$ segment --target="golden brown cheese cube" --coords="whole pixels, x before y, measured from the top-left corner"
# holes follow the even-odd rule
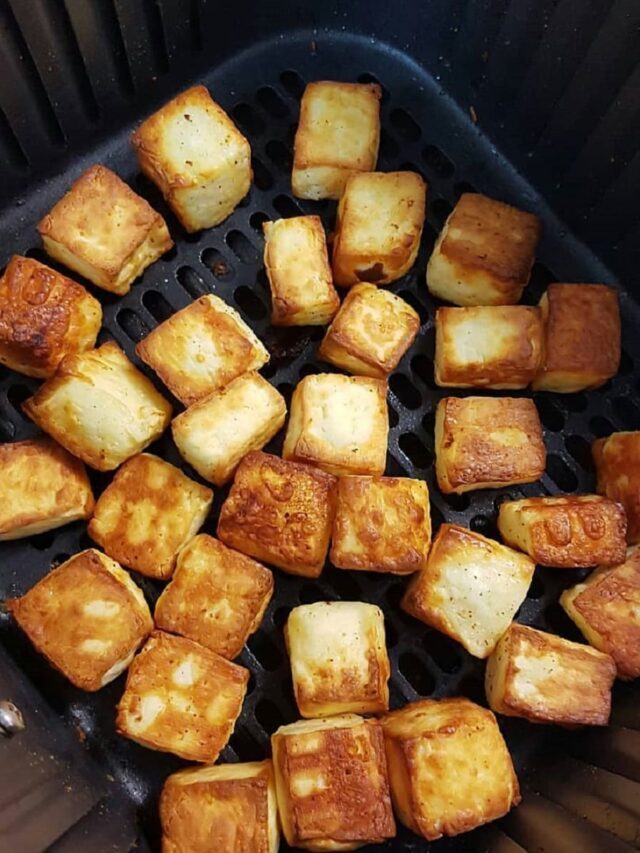
[[[380,128],[379,104],[382,90],[377,84],[358,84],[327,81],[319,81],[307,84],[301,101],[299,122],[294,143],[294,160],[292,174],[292,189],[295,196],[308,199],[340,198],[347,180],[353,173],[370,171],[375,168],[378,155]]]
[[[250,189],[252,179],[251,152],[249,142],[240,132],[225,111],[214,102],[205,86],[197,85],[178,95],[146,120],[131,137],[142,172],[156,184],[185,229],[190,232],[218,225],[231,214]]]
[[[172,753],[191,761],[214,763],[229,740],[242,707],[249,676],[248,670],[227,660],[189,639],[154,631],[129,669],[125,691],[117,708],[116,728],[119,733],[149,748]]]
[[[297,385],[291,401],[290,416],[283,447],[283,458],[316,466],[335,475],[361,474],[381,475],[385,469],[388,435],[387,386],[385,381],[366,377],[351,377],[335,374],[319,374],[304,377]]]
[[[154,617],[157,627],[168,632],[179,634],[195,641],[226,658],[233,659],[240,653],[248,637],[259,627],[271,598],[274,586],[273,575],[269,570],[245,555],[226,547],[223,543],[206,534],[199,534],[179,551],[174,576],[160,596],[156,605]]]
[[[531,383],[539,366],[542,350],[542,326],[540,309],[527,306],[479,306],[459,308],[439,308],[436,314],[436,337],[434,371],[436,384],[445,387],[478,387],[498,389],[522,389]]]
[[[173,774],[166,780],[160,799],[160,819],[162,827],[162,853],[269,853],[278,853],[280,840],[275,784],[272,761],[266,760],[259,762],[237,763],[186,769]]]
[[[350,851],[367,844],[378,843],[395,836],[396,830],[391,804],[382,730],[378,721],[350,714],[321,720],[305,720],[280,727],[271,738],[280,819],[284,836],[290,846],[311,851]]]
[[[538,217],[482,195],[465,193],[461,196],[437,240],[427,267],[426,279],[429,290],[436,297],[460,306],[489,305],[510,305],[518,302],[529,279],[540,234],[540,221]]]
[[[434,541],[425,569],[411,580],[400,606],[408,613],[456,640],[472,655],[479,658],[485,658],[490,655],[525,598],[533,577],[535,565],[530,558],[480,534],[451,524],[442,524]]]
[[[558,283],[550,285],[540,301],[544,325],[544,338],[543,355],[538,372],[532,384],[533,390],[568,393],[599,387],[618,372],[621,354],[621,330],[619,304],[617,291],[610,287],[599,284],[573,284]]]
[[[415,339],[420,326],[420,318],[416,311],[398,296],[371,284],[362,283],[350,289],[330,327],[327,331],[318,351],[318,356],[332,364],[353,374],[384,379],[394,370]]]
[[[76,180],[66,194],[41,221],[38,226],[45,250],[53,258],[81,275],[102,289],[121,295],[129,291],[132,283],[153,263],[172,247],[173,243],[164,219],[150,205],[115,174],[103,166],[97,165],[91,167]]]
[[[632,679],[640,677],[640,551],[634,548],[623,563],[612,568],[603,567],[592,573],[587,579],[561,594],[560,603],[591,645],[612,657],[617,667],[618,676],[622,679]]]
[[[320,217],[309,215],[263,223],[263,229],[265,238],[264,261],[271,290],[272,304],[271,320],[274,325],[284,326],[301,325],[327,325],[340,306],[338,294],[334,287],[329,263],[325,232]]]
[[[222,390],[215,392],[189,407],[185,412],[177,416],[172,423],[172,432],[177,448],[185,460],[205,479],[220,487],[231,479],[241,459],[251,451],[262,449],[284,425],[286,414],[286,403],[281,394],[257,372],[248,372],[238,377]]]
[[[336,516],[334,523],[330,556],[331,562],[338,568],[364,571],[389,572],[396,574],[410,574],[425,567],[431,541],[431,523],[428,487],[426,482],[407,478],[350,476],[339,479]]]
[[[611,657],[589,646],[571,641],[530,627],[513,623],[501,639],[487,663],[485,682],[486,694],[490,707],[497,713],[525,718],[531,722],[573,726],[580,725],[606,725],[609,719],[611,704],[611,688],[616,675],[616,665]]]
[[[93,348],[102,322],[102,309],[100,304],[85,288],[63,275],[32,259],[16,255],[12,257],[0,281],[0,363],[20,373],[44,379],[54,374],[63,357]]]
[[[149,577],[167,579],[172,575],[178,551],[195,536],[207,517],[213,498],[212,491],[188,478],[176,467],[154,455],[143,453],[127,461],[118,471],[109,485],[98,499],[88,530],[91,537],[111,556],[123,564]]]
[[[498,527],[502,537],[507,544],[528,554],[537,564],[561,568],[576,568],[600,565],[615,565],[624,561],[626,550],[626,518],[621,505],[596,495],[537,497],[503,502],[499,508]]]
[[[285,638],[291,665],[294,694],[300,714],[306,718],[331,716],[350,712],[359,713],[374,713],[387,710],[389,706],[389,689],[390,665],[387,653],[383,613],[376,605],[359,602],[333,601],[299,606],[292,609],[285,627]]]
[[[597,474],[597,491],[611,500],[621,503],[625,510],[627,521],[627,542],[634,544],[640,541],[640,432],[624,431],[615,433],[606,438],[595,440],[592,445],[592,452]]]
[[[0,445],[0,541],[20,538],[41,533],[81,519],[89,519],[95,505],[89,480],[83,464],[46,436],[35,439]]]
[[[217,530],[218,536],[225,544],[256,559],[276,566],[292,574],[314,577],[320,576],[326,559],[335,511],[336,478],[311,466],[285,461],[275,456],[260,452],[250,452],[240,463],[228,496],[221,509]]]
[[[347,182],[338,206],[332,256],[332,265],[335,284],[348,287],[361,282],[387,284],[400,278],[412,268],[417,256],[424,222],[427,186],[419,174],[408,172],[373,172],[354,175]]]
[[[66,449],[92,467],[101,471],[113,470],[127,459],[141,451],[161,435],[171,419],[171,406],[157,391],[153,385],[129,360],[121,349],[113,342],[107,342],[99,348],[64,358],[56,374],[45,382],[34,395],[23,403],[23,409],[32,420]]]
[[[519,785],[508,749],[492,712],[464,698],[449,698],[437,700],[426,699],[414,702],[384,716],[381,721],[383,730],[393,804],[400,819],[411,831],[431,841],[443,836],[455,836],[501,817],[520,801]]]
[[[143,594],[126,571],[108,557],[93,549],[88,549],[72,557],[52,571],[21,597],[5,602],[16,621],[38,651],[75,686],[88,691],[96,691],[114,679],[129,666],[137,649],[153,628],[153,622]]]
[[[177,399],[187,406],[226,386],[234,379],[247,371],[257,370],[269,361],[269,355],[265,347],[235,309],[212,293],[201,297],[163,322],[136,346],[136,354],[150,366]]]
[[[540,420],[534,401],[526,398],[450,397],[439,401],[436,412],[435,430],[436,470],[438,485],[442,492],[459,494],[469,491],[538,481],[544,472],[546,463],[546,453]]]

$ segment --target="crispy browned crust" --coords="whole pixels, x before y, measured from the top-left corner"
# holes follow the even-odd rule
[[[42,530],[57,527],[66,520],[89,519],[94,507],[94,500],[89,480],[83,463],[46,436],[34,439],[0,445],[0,469],[2,473],[2,481],[0,485],[0,539],[17,537],[18,531],[42,524]]]
[[[252,452],[245,457],[238,467],[232,487],[220,513],[217,531],[220,539],[226,544],[259,560],[269,563],[294,574],[316,577],[321,573],[326,557],[335,510],[336,477],[304,464],[288,462],[266,453]]]
[[[135,600],[127,586],[104,568],[101,555],[92,548],[77,554],[52,571],[21,597],[7,600],[5,605],[38,651],[77,687],[91,692],[102,688],[104,677],[113,666],[134,652],[153,628],[153,623],[146,603]],[[97,619],[95,615],[84,613],[83,606],[95,601],[120,610],[105,619]],[[90,641],[108,642],[110,647],[101,652],[83,652],[83,644]]]
[[[161,629],[188,637],[226,658],[233,659],[239,654],[250,633],[257,629],[272,596],[274,584],[272,573],[254,560],[229,548],[211,536],[199,534],[180,551],[173,579],[164,590],[157,602],[154,615],[156,625]]]
[[[172,575],[178,550],[196,533],[208,511],[214,492],[185,476],[180,469],[153,455],[144,453],[135,456],[122,465],[98,500],[88,528],[89,535],[111,556],[123,564],[150,577],[166,579]]]
[[[597,475],[597,492],[615,501],[620,502],[624,507],[627,518],[627,541],[632,544],[640,542],[640,431],[614,433],[609,437],[593,441],[592,452]]]
[[[94,345],[102,320],[101,304],[79,284],[33,259],[15,255],[11,259],[0,282],[0,362],[19,372],[38,377],[52,376],[64,356],[90,348]]]
[[[188,760],[213,763],[228,741],[241,710],[249,677],[248,670],[223,658],[191,640],[154,630],[140,653],[129,667],[125,691],[117,707],[116,729],[119,733],[153,749],[170,752]],[[136,723],[144,718],[143,700],[149,695],[161,698],[165,703],[164,707],[148,726],[138,730]],[[181,686],[175,677],[175,670],[185,658],[194,661],[199,670],[195,683]]]
[[[611,655],[617,665],[619,678],[632,679],[640,677],[640,588],[640,553],[637,549],[624,563],[616,567],[602,570],[591,576],[584,588],[573,600],[573,606],[587,624],[598,636],[597,648]]]
[[[389,790],[382,729],[375,719],[367,719],[355,728],[334,728],[324,730],[314,735],[320,743],[311,752],[297,749],[297,735],[277,732],[272,737],[275,770],[280,779],[279,790],[286,791],[286,802],[279,801],[279,809],[287,809],[293,833],[286,839],[290,845],[322,849],[313,845],[322,841],[344,843],[375,843],[395,836],[396,831]],[[326,787],[307,797],[296,796],[292,783],[297,774],[313,776],[322,775],[326,781]]]
[[[448,397],[438,402],[438,416],[442,418],[442,432],[436,444],[438,486],[445,493],[459,493],[468,490],[537,481],[545,471],[546,453],[539,416],[534,401],[528,398]]]
[[[74,255],[110,277],[116,277],[127,261],[147,238],[154,229],[160,229],[164,237],[158,248],[158,256],[172,247],[173,243],[163,218],[149,204],[114,173],[102,165],[93,165],[74,182],[69,190],[40,222],[37,227],[40,234],[61,244]],[[97,263],[85,238],[84,233],[102,233],[110,219],[115,202],[127,215],[118,229],[110,234],[111,257]]]
[[[508,294],[516,288],[519,292],[528,280],[540,235],[541,225],[538,217],[482,195],[471,193],[466,193],[461,196],[448,221],[448,231],[440,246],[441,253],[450,261],[463,270],[481,271],[490,274],[496,287],[500,286]]]
[[[269,788],[272,783],[271,761],[264,761],[264,771],[248,778],[215,779],[182,783],[180,772],[168,777],[160,798],[159,809],[163,835],[162,846],[163,853],[245,853],[270,853],[269,838]]]
[[[339,479],[337,498],[337,510],[333,530],[330,559],[335,566],[345,569],[410,574],[425,567],[431,540],[431,526],[428,489],[425,482],[403,478],[385,477],[377,478],[353,476]]]
[[[538,368],[542,350],[542,326],[540,309],[533,306],[509,306],[450,307],[439,308],[436,313],[436,344],[435,367],[436,381],[438,385],[457,387],[492,387],[514,388],[525,387],[532,381]],[[509,339],[509,347],[500,352],[493,350],[490,357],[475,361],[460,361],[456,359],[458,343],[456,319],[462,316],[461,312],[468,316],[480,318],[484,312],[491,313],[495,323],[503,322],[513,331]]]
[[[561,568],[575,568],[599,565],[616,565],[624,561],[626,550],[626,517],[622,505],[606,499],[593,500],[574,495],[550,498],[538,497],[503,503],[499,511],[498,526],[505,541],[513,547],[520,547],[509,535],[508,529],[501,521],[510,503],[514,503],[527,512],[522,522],[529,526],[530,548],[525,549],[537,564]],[[536,517],[529,520],[526,516],[530,513]]]
[[[503,708],[500,712],[524,717],[532,722],[566,725],[608,725],[611,707],[611,688],[616,676],[616,665],[611,657],[581,644],[513,622],[510,629],[500,642],[507,645],[507,660],[504,693],[501,700]],[[561,661],[554,676],[551,670],[545,670],[545,684],[538,684],[535,691],[528,689],[526,697],[519,695],[514,688],[513,680],[521,670],[516,661],[532,657],[543,657],[554,652]],[[552,708],[546,699],[562,697],[566,698],[563,707]]]
[[[404,823],[414,832],[430,840],[461,834],[503,816],[521,801],[519,785],[508,749],[492,712],[464,698],[448,698],[437,700],[417,700],[381,718],[386,748],[393,801]]]

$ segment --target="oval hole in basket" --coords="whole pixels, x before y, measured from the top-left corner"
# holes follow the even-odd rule
[[[201,255],[201,262],[209,269],[216,279],[222,280],[230,278],[234,273],[233,267],[220,251],[217,248],[211,247],[204,249]]]
[[[607,419],[601,416],[595,416],[590,419],[589,424],[592,434],[597,438],[607,437],[613,433],[615,429],[611,422]]]
[[[167,319],[175,313],[172,307],[161,293],[155,290],[151,289],[143,293],[142,298],[142,303],[152,315],[157,322],[160,323]]]
[[[265,147],[266,152],[271,161],[282,171],[289,173],[292,167],[293,159],[291,152],[287,146],[281,140],[270,140]]]
[[[272,701],[263,696],[256,704],[255,709],[255,716],[258,722],[268,736],[277,730],[282,725],[287,722],[286,717]]]
[[[265,165],[254,156],[252,159],[252,165],[254,176],[254,181],[255,185],[259,190],[266,191],[270,190],[273,186],[274,181],[273,177]]]
[[[543,395],[535,396],[535,403],[542,423],[546,429],[555,432],[561,431],[564,427],[565,419],[563,413],[559,410],[554,402],[548,397]]]
[[[383,128],[380,133],[379,157],[383,159],[394,160],[400,154],[400,147],[394,138]]]
[[[271,116],[277,119],[281,119],[287,115],[289,111],[287,106],[275,89],[270,86],[264,86],[259,89],[256,94],[256,99],[263,109]]]
[[[459,650],[460,647],[456,646],[455,642],[444,635],[436,631],[432,631],[425,637],[424,644],[425,649],[434,661],[440,670],[449,674],[458,671],[462,665],[462,661]]]
[[[439,177],[444,178],[448,178],[452,176],[455,170],[455,167],[451,160],[435,145],[428,145],[422,151],[422,157],[429,169]]]
[[[265,632],[259,630],[248,639],[247,644],[250,650],[265,670],[272,671],[277,670],[283,660],[283,656],[280,650]]]
[[[243,102],[236,105],[232,110],[232,116],[244,133],[255,135],[261,134],[265,130],[265,125],[262,119],[249,104]]]
[[[379,86],[381,91],[381,102],[383,103],[387,101],[389,97],[389,94],[387,89],[373,73],[366,72],[359,75],[357,79],[359,83],[368,84],[375,84]]]
[[[470,502],[470,496],[466,493],[461,494],[443,494],[442,497],[443,501],[447,504],[452,511],[459,513],[464,513],[469,508]]]
[[[433,455],[429,450],[415,434],[411,433],[403,433],[399,438],[398,443],[400,448],[414,466],[419,469],[424,470],[430,467],[433,461]]]
[[[527,593],[527,598],[537,600],[543,597],[545,590],[545,585],[538,570],[534,575],[531,584]]]
[[[194,300],[207,293],[208,291],[204,281],[192,267],[186,265],[179,268],[176,272],[176,278],[180,284],[184,289]]]
[[[412,410],[417,409],[422,405],[422,398],[420,393],[417,389],[403,373],[394,373],[389,380],[389,386],[391,390],[404,406]]]
[[[394,407],[390,404],[388,404],[389,427],[393,428],[397,426],[399,422],[399,416],[397,412]]]
[[[260,743],[242,722],[239,722],[229,740],[229,746],[234,751],[241,762],[262,760],[264,757],[264,744]]]
[[[591,450],[590,442],[580,435],[571,435],[564,438],[565,447],[574,460],[583,468],[588,471],[592,471],[594,467]]]
[[[452,211],[452,207],[446,199],[442,198],[435,198],[430,205],[431,213],[436,222],[439,226],[443,226],[446,220]]]
[[[35,549],[44,551],[53,546],[57,531],[45,531],[45,532],[29,537],[28,544]]]
[[[225,235],[225,241],[231,250],[240,261],[247,264],[252,264],[257,262],[259,258],[259,254],[257,250],[242,232],[236,229],[232,229]]]
[[[119,326],[129,338],[132,342],[137,343],[149,334],[150,329],[141,317],[134,311],[128,308],[121,308],[116,315],[116,320]]]
[[[32,395],[33,391],[29,386],[23,383],[17,383],[11,385],[7,391],[7,399],[14,409],[21,415],[24,415],[21,407],[22,403]]]
[[[549,476],[562,492],[569,493],[575,491],[578,485],[578,479],[561,457],[555,454],[548,454],[546,469]]]
[[[406,652],[399,656],[398,666],[401,672],[420,696],[428,696],[432,693],[436,686],[435,680],[425,665],[416,655],[411,652]]]
[[[623,423],[625,430],[636,430],[640,429],[640,411],[629,397],[617,397],[613,399],[612,406],[614,411],[617,416]]]
[[[418,124],[408,112],[402,108],[395,108],[390,115],[390,121],[392,126],[404,142],[414,142],[420,139],[421,135],[421,130]]]
[[[292,69],[288,69],[280,74],[280,81],[287,92],[292,96],[297,99],[301,97],[305,88],[305,81],[298,73],[298,72]]]
[[[243,285],[237,288],[234,292],[234,299],[240,309],[251,319],[255,321],[263,319],[267,316],[267,309],[257,295],[248,287]]]
[[[464,181],[458,182],[454,185],[454,192],[457,198],[460,198],[463,194],[472,193],[477,193],[476,189],[471,183]]]
[[[263,233],[263,224],[269,220],[269,216],[261,211],[257,211],[250,215],[249,221],[250,225],[255,232],[262,237]]]
[[[286,218],[299,216],[303,213],[294,200],[290,197],[284,194],[280,194],[274,198],[272,203],[275,210],[279,213],[281,217]]]

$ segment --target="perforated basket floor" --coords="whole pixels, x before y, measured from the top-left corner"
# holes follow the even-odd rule
[[[420,336],[389,382],[390,441],[386,473],[427,479],[435,528],[445,519],[494,536],[496,509],[505,497],[594,490],[589,441],[617,429],[640,429],[639,382],[633,368],[640,318],[638,306],[622,292],[624,354],[618,378],[591,394],[535,396],[545,430],[549,464],[541,482],[519,488],[445,497],[435,487],[433,456],[434,409],[442,393],[433,382],[434,304],[427,293],[423,274],[436,234],[460,193],[471,187],[538,212],[545,220],[545,236],[524,301],[535,304],[550,280],[609,280],[596,258],[569,236],[540,199],[498,155],[469,114],[460,111],[431,78],[401,54],[367,40],[340,34],[302,34],[296,39],[264,43],[223,64],[203,80],[252,141],[256,182],[248,198],[222,227],[193,236],[185,235],[153,187],[139,174],[125,133],[77,161],[72,171],[25,194],[26,203],[16,210],[8,252],[21,252],[50,263],[39,246],[34,224],[87,165],[98,160],[113,168],[167,217],[177,247],[152,267],[122,300],[98,293],[106,311],[100,341],[115,339],[135,361],[134,344],[159,322],[200,295],[213,291],[237,307],[269,347],[273,359],[262,373],[288,397],[301,376],[330,369],[314,357],[322,329],[277,330],[270,327],[268,287],[262,265],[261,225],[267,219],[314,212],[320,214],[329,230],[333,225],[335,204],[294,201],[290,192],[291,149],[300,95],[306,82],[322,78],[381,82],[383,89],[380,170],[409,169],[421,172],[429,184],[427,222],[416,269],[390,288],[416,307],[422,321]],[[618,690],[612,730],[594,734],[569,734],[508,720],[501,721],[524,786],[524,804],[499,827],[431,845],[437,850],[624,850],[636,842],[639,836],[637,784],[640,754],[637,690]],[[222,761],[259,759],[269,753],[269,736],[279,724],[297,719],[281,629],[292,605],[326,599],[363,600],[378,603],[385,612],[388,645],[392,663],[391,699],[393,708],[420,696],[463,694],[483,702],[482,666],[458,645],[402,613],[398,606],[405,581],[388,576],[339,571],[328,566],[317,582],[277,573],[275,596],[262,625],[238,660],[253,673],[243,713]],[[37,656],[4,614],[0,614],[0,638],[54,708],[69,721],[111,778],[115,798],[122,795],[138,814],[142,835],[154,850],[158,847],[157,795],[167,774],[183,765],[178,759],[144,749],[114,734],[114,707],[123,689],[124,676],[94,696],[72,689]],[[57,563],[91,543],[81,523],[0,548],[0,597],[22,593]],[[575,581],[580,573],[538,569],[519,620],[578,640],[577,633],[557,604],[559,590]],[[0,374],[0,441],[20,440],[37,433],[21,413],[20,405],[38,383],[3,370]],[[376,850],[425,851],[429,846],[400,827],[397,839]],[[180,460],[168,434],[150,449],[179,465]],[[225,490],[217,490],[214,512],[203,529],[213,534]],[[151,602],[157,597],[159,585],[136,576]],[[109,477],[94,475],[94,486],[101,491]],[[281,436],[266,449],[279,454]]]

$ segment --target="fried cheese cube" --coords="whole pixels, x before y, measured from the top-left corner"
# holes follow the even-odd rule
[[[78,273],[100,288],[119,295],[126,294],[137,277],[174,245],[163,217],[113,172],[101,165],[95,165],[82,174],[72,185],[70,189],[37,226],[45,249],[51,257]]]
[[[634,544],[640,542],[640,431],[623,431],[614,433],[608,437],[596,440],[592,445],[592,453],[597,475],[597,492],[613,501],[621,503],[625,510],[627,521],[627,542]]]
[[[414,172],[371,172],[354,175],[347,180],[338,208],[332,255],[332,267],[335,284],[342,286],[351,286],[360,282],[387,284],[400,278],[412,268],[417,256],[424,222],[427,186],[420,175]]]
[[[294,143],[294,160],[292,174],[292,191],[296,197],[309,199],[340,198],[349,175],[373,170],[377,162],[380,132],[380,108],[381,88],[376,84],[358,84],[327,81],[318,81],[307,84],[301,100],[299,122]]]
[[[344,851],[356,849],[366,844],[375,844],[395,836],[396,830],[391,803],[382,731],[379,721],[348,714],[327,719],[303,720],[279,728],[271,738],[280,819],[284,836],[289,846],[311,851]]]
[[[269,361],[268,351],[236,310],[218,296],[209,293],[199,298],[164,321],[136,346],[136,354],[154,370],[164,383],[184,405],[190,405],[225,385],[244,372],[258,369]]]
[[[364,571],[387,572],[400,575],[413,573],[425,567],[431,542],[431,525],[428,487],[425,481],[407,478],[351,476],[338,479],[337,507],[333,530],[330,557],[332,564],[338,568]]]
[[[533,390],[569,393],[599,387],[618,373],[621,354],[621,327],[618,294],[614,288],[599,284],[555,283],[550,285],[540,301],[544,325],[544,340],[543,355],[538,372],[532,383]]]
[[[611,657],[589,646],[519,624],[513,623],[500,640],[487,663],[485,679],[486,696],[490,706],[496,713],[524,718],[535,723],[550,723],[569,726],[584,725],[606,725],[609,719],[611,704],[611,688],[616,675],[616,665]]]
[[[0,281],[0,363],[20,373],[44,379],[54,374],[63,357],[90,349],[94,346],[102,321],[102,309],[100,303],[81,285],[34,259],[13,255]]]
[[[235,309],[213,294],[208,294],[199,298],[164,321],[136,345],[136,353],[158,376],[180,402],[188,406],[224,387],[244,372],[257,370],[269,361],[269,355],[265,347]]]
[[[518,302],[529,279],[540,234],[540,219],[536,216],[480,194],[466,193],[461,196],[437,240],[427,267],[426,279],[428,288],[433,296],[460,306],[491,305],[510,305]]]
[[[411,831],[431,841],[446,836],[455,836],[501,817],[521,801],[519,786],[509,751],[492,712],[465,698],[448,698],[437,700],[424,699],[409,704],[381,718],[393,804],[400,819]]]
[[[354,377],[335,374],[319,374],[304,377],[297,385],[291,401],[290,416],[283,447],[283,458],[316,466],[335,475],[361,474],[366,475],[381,475],[385,468],[389,425],[386,399],[387,389],[386,381],[367,377]]]
[[[540,419],[534,401],[528,398],[448,397],[440,400],[437,407],[435,425],[436,471],[438,486],[443,493],[461,494],[472,490],[494,488],[536,481],[543,475],[546,464],[546,453]]]
[[[268,563],[292,574],[318,578],[322,570],[326,559],[335,511],[336,478],[311,466],[285,461],[273,455],[258,451],[249,453],[240,463],[228,496],[221,509],[217,530],[218,537],[227,545],[260,561]]]
[[[151,749],[172,753],[191,761],[214,763],[231,736],[244,701],[249,675],[248,670],[225,659],[191,640],[155,630],[129,669],[125,691],[117,707],[116,729],[121,734]]]
[[[525,598],[533,577],[535,565],[530,558],[476,532],[446,523],[441,525],[430,552],[426,568],[412,578],[400,606],[411,615],[458,641],[472,655],[482,659],[490,655]]]
[[[259,627],[272,596],[274,585],[273,575],[269,570],[250,558],[227,547],[221,542],[206,534],[199,534],[179,551],[174,576],[157,600],[154,617],[156,626],[165,631],[182,635],[197,642],[227,659],[233,659],[240,653],[248,637]]]
[[[333,601],[316,603],[295,607],[291,610],[285,628],[285,639],[290,659],[295,699],[301,716],[307,718],[324,717],[347,713],[375,713],[388,710],[390,665],[387,653],[383,613],[378,606],[360,602]]]
[[[184,459],[205,479],[221,487],[231,479],[241,459],[251,451],[262,449],[284,425],[286,414],[286,402],[278,390],[259,374],[253,371],[239,376],[223,389],[215,392],[189,407],[186,411],[177,416],[172,423],[172,431],[175,443]]]
[[[237,763],[186,769],[173,774],[165,782],[160,799],[160,820],[162,827],[162,853],[210,853],[215,850],[224,853],[278,853],[280,840],[275,784],[272,761],[266,760],[259,762]]]
[[[364,283],[356,285],[349,290],[335,318],[327,331],[318,351],[318,357],[353,374],[385,379],[396,367],[415,339],[420,326],[420,317],[411,306],[398,296],[371,284]]]
[[[533,381],[541,359],[543,338],[541,315],[539,308],[524,306],[479,306],[459,308],[439,308],[436,313],[436,337],[434,371],[436,384],[443,387],[477,387],[499,389],[523,389]]]
[[[539,565],[561,568],[576,568],[600,565],[616,565],[624,561],[626,550],[626,519],[622,505],[596,495],[537,497],[505,502],[499,507],[498,526],[501,536],[507,544],[525,552]]]
[[[93,516],[88,526],[89,535],[112,557],[125,565],[151,578],[166,579],[172,575],[178,551],[195,536],[207,517],[213,498],[212,491],[187,477],[176,467],[154,455],[143,453],[132,458],[122,465],[111,482],[97,500]]]
[[[55,668],[77,687],[87,691],[96,691],[114,679],[129,666],[137,649],[153,628],[153,622],[142,592],[125,570],[107,556],[93,549],[88,549],[73,556],[48,574],[22,597],[8,600],[6,604],[20,628],[25,632],[36,649]]]
[[[92,467],[101,471],[113,470],[126,460],[141,451],[161,435],[171,419],[172,407],[157,391],[153,385],[129,360],[121,349],[113,342],[107,342],[99,348],[64,358],[56,374],[45,382],[34,395],[23,403],[23,410],[40,427],[66,449]]]
[[[325,325],[330,322],[341,304],[334,286],[329,262],[325,232],[320,217],[309,215],[263,223],[263,228],[265,239],[264,262],[271,290],[272,304],[271,323],[281,326],[306,325]]]
[[[45,532],[75,521],[88,519],[93,512],[94,500],[89,480],[83,464],[46,436],[34,439],[0,445],[0,541],[16,539]]]
[[[248,140],[242,135],[228,115],[211,97],[205,86],[197,85],[181,93],[144,121],[131,137],[142,172],[156,184],[185,229],[192,232],[218,225],[230,215],[249,191],[252,179],[251,150]]]
[[[612,568],[603,567],[593,572],[588,578],[562,593],[560,603],[591,645],[612,657],[616,665],[619,678],[626,680],[640,677],[640,551],[636,548],[631,551],[625,561]]]

